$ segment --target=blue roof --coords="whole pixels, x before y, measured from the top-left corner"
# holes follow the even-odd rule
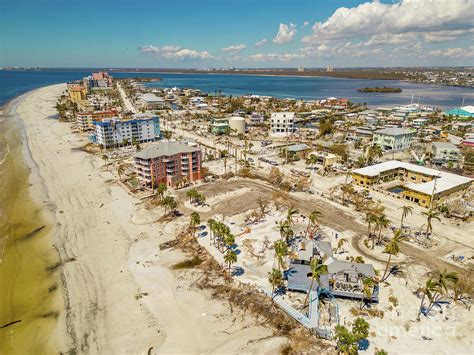
[[[471,113],[460,108],[455,108],[446,112],[447,115],[460,116],[470,117],[474,117],[474,113]]]

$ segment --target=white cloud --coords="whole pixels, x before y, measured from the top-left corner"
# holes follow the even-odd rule
[[[256,48],[257,47],[261,47],[265,45],[268,41],[266,38],[263,38],[263,39],[255,43]]]
[[[273,43],[278,44],[285,44],[293,41],[294,36],[297,34],[296,25],[292,23],[288,25],[284,23],[280,23],[279,28],[279,30],[275,38],[273,39]]]
[[[404,44],[415,41],[417,37],[417,33],[391,34],[386,33],[382,34],[372,35],[364,44],[366,46],[371,46],[400,44]]]
[[[474,28],[467,30],[450,30],[434,32],[428,32],[423,34],[423,37],[426,42],[435,43],[449,41],[453,40],[461,36],[474,34]]]
[[[286,62],[290,61],[294,59],[300,59],[305,58],[305,54],[291,53],[286,53],[282,54],[278,53],[258,53],[247,57],[252,61],[263,62],[278,61],[282,62]]]
[[[304,21],[303,26],[308,26],[309,25],[309,21]]]
[[[223,48],[222,47],[222,51],[229,52],[237,52],[242,50],[246,48],[247,47],[243,44],[240,44],[236,45],[231,45],[227,47]]]
[[[320,42],[325,40],[354,38],[362,36],[371,36],[383,34],[423,33],[430,32],[463,30],[472,29],[472,15],[474,11],[474,0],[402,0],[392,4],[386,4],[376,1],[363,3],[356,7],[350,8],[343,7],[339,8],[324,22],[317,22],[312,26],[313,34],[302,38],[302,42],[307,43]]]
[[[168,45],[161,47],[150,45],[145,46],[140,48],[141,52],[157,57],[174,60],[195,59],[210,59],[212,56],[206,51],[199,51],[192,49],[182,48],[179,46],[172,45]]]
[[[469,58],[473,58],[474,56],[474,46],[470,46],[469,48],[449,48],[437,50],[433,50],[429,52],[429,55],[439,57],[459,58],[462,57]]]

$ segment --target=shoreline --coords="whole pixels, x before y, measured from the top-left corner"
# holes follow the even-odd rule
[[[22,321],[1,331],[7,334],[4,342],[0,342],[0,349],[7,349],[10,345],[14,351],[46,351],[56,347],[54,339],[50,338],[57,322],[58,308],[61,308],[61,299],[56,292],[59,280],[58,275],[50,267],[60,262],[59,256],[52,243],[54,226],[51,209],[47,202],[49,199],[28,141],[25,127],[17,112],[18,109],[36,89],[14,97],[2,106],[3,125],[8,152],[5,156],[2,167],[4,214],[0,228],[6,236],[2,242],[2,263],[0,264],[3,281],[7,284],[6,291],[1,303],[3,311],[2,323]],[[42,334],[36,334],[37,329],[42,329]]]
[[[28,148],[41,180],[35,180],[30,189],[37,198],[42,186],[47,194],[40,208],[51,212],[53,223],[50,234],[61,261],[53,266],[62,286],[63,307],[54,308],[56,322],[48,339],[41,331],[30,332],[54,347],[54,352],[103,353],[189,352],[194,353],[224,351],[227,343],[232,342],[235,350],[257,352],[282,349],[287,339],[272,336],[272,330],[257,324],[253,317],[229,313],[228,305],[213,299],[209,292],[191,287],[196,278],[194,271],[176,272],[170,266],[185,259],[185,254],[176,250],[159,250],[158,245],[175,237],[177,226],[154,223],[146,218],[144,206],[115,183],[114,167],[108,172],[99,157],[79,150],[88,141],[84,135],[72,133],[71,124],[52,119],[57,95],[65,88],[65,83],[37,89],[26,94],[16,110],[23,126],[27,142],[22,149]],[[28,340],[24,346],[29,346],[30,353],[33,346]],[[188,225],[182,220],[180,228]]]

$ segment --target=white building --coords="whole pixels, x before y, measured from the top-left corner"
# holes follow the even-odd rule
[[[383,150],[388,151],[398,151],[408,149],[410,148],[414,137],[416,132],[412,130],[401,128],[386,128],[374,132],[373,137],[373,143],[381,146]]]
[[[132,119],[124,120],[117,118],[110,118],[95,122],[94,123],[96,130],[96,142],[106,148],[114,147],[135,142],[140,143],[157,141],[160,137],[160,121],[158,116],[143,114],[134,116]]]
[[[244,134],[246,129],[246,123],[245,118],[238,116],[234,116],[229,119],[229,127],[233,130],[238,134]]]
[[[431,160],[434,165],[440,165],[438,166],[444,165],[450,163],[454,164],[455,166],[459,163],[460,157],[460,152],[458,148],[454,144],[445,142],[433,142],[431,145]]]
[[[156,96],[154,93],[147,93],[140,95],[139,100],[141,107],[146,109],[147,110],[151,110],[162,109],[167,106],[166,105],[165,100],[161,97]]]
[[[271,132],[274,134],[290,134],[296,131],[295,124],[295,116],[294,112],[275,112],[271,114]]]

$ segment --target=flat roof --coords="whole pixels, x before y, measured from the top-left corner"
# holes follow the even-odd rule
[[[189,153],[199,151],[201,149],[194,147],[181,143],[175,142],[161,142],[154,144],[150,145],[134,155],[135,158],[146,159],[146,160],[151,159],[157,158],[163,156],[171,156],[176,154],[185,153]]]
[[[353,170],[353,173],[366,176],[375,177],[386,171],[397,169],[399,168],[414,172],[420,173],[429,176],[436,177],[436,189],[433,194],[437,194],[450,189],[459,185],[467,183],[472,181],[472,179],[467,177],[417,165],[395,160],[389,161],[358,169]],[[410,183],[404,186],[405,187],[414,191],[420,192],[431,196],[433,193],[433,188],[435,183],[435,179],[432,180],[424,183]]]
[[[373,133],[378,134],[380,134],[394,136],[400,135],[415,134],[416,132],[412,130],[403,128],[386,128],[384,129],[378,130]]]
[[[459,150],[454,144],[447,142],[433,142],[432,145],[433,146],[439,149],[444,149],[457,150],[455,151]]]

